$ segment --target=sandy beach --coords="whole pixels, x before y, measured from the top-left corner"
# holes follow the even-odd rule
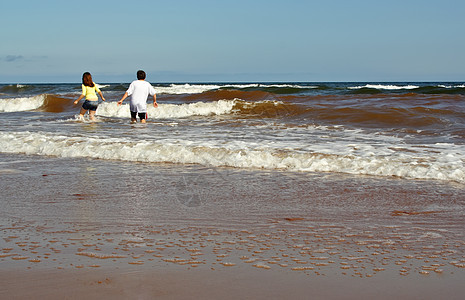
[[[321,276],[306,275],[299,272],[253,270],[249,268],[231,268],[219,270],[189,269],[178,267],[160,268],[156,270],[148,271],[128,267],[124,269],[90,270],[48,270],[29,272],[22,271],[12,272],[6,277],[3,273],[0,278],[9,287],[1,291],[1,296],[5,299],[165,299],[359,299],[463,299],[463,279],[422,277],[404,279],[394,275],[380,275],[376,278],[357,278],[337,275]]]
[[[465,277],[464,198],[463,185],[437,181],[421,181],[319,173],[298,174],[282,172],[165,164],[130,163],[83,159],[62,159],[15,155],[1,155],[1,188],[0,295],[2,299],[183,299],[196,298],[219,299],[353,299],[368,298],[435,299],[439,298],[460,299],[465,291],[462,283]]]

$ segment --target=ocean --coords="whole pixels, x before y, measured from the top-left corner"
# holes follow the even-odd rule
[[[82,158],[118,161],[172,164],[191,164],[216,168],[255,169],[273,171],[289,171],[297,174],[314,173],[333,173],[375,176],[381,178],[436,180],[465,184],[465,84],[452,82],[418,83],[411,82],[390,83],[219,83],[153,84],[157,92],[159,108],[149,105],[147,125],[130,124],[128,100],[120,107],[116,104],[130,83],[99,84],[107,102],[100,102],[97,112],[98,122],[80,121],[76,117],[82,104],[72,105],[81,92],[80,84],[0,84],[0,152],[7,154],[37,155],[57,158]]]

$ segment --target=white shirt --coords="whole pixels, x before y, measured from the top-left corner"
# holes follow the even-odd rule
[[[127,91],[128,96],[131,96],[130,105],[130,110],[133,112],[139,112],[143,113],[147,112],[147,99],[149,95],[155,95],[155,90],[152,85],[148,82],[144,80],[134,80],[130,85]]]

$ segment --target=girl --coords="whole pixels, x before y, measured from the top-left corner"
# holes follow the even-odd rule
[[[80,119],[83,119],[85,112],[89,111],[90,120],[95,121],[95,116],[96,110],[98,106],[98,98],[96,92],[98,93],[103,101],[106,101],[102,93],[93,81],[90,72],[84,72],[82,79],[82,93],[78,99],[73,103],[76,104],[83,98],[86,97],[86,99],[81,108],[80,113]]]

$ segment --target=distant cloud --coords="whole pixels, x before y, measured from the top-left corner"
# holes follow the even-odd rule
[[[8,55],[4,57],[4,60],[7,62],[12,62],[24,59],[25,58],[21,55]]]
[[[12,63],[13,62],[17,62],[21,61],[32,62],[43,61],[49,58],[47,57],[49,56],[41,55],[38,56],[38,55],[27,57],[26,57],[22,55],[8,55],[4,56],[0,56],[0,62],[3,61]]]
[[[48,56],[44,55],[40,55],[42,56],[32,56],[32,59],[35,60],[39,60],[48,59]]]

